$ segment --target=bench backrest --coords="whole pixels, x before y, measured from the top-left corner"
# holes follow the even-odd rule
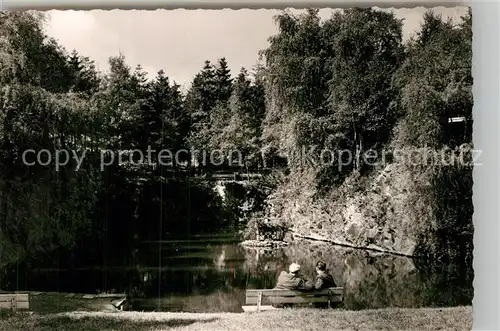
[[[343,287],[335,287],[321,290],[313,291],[284,290],[282,289],[258,289],[246,290],[246,304],[249,305],[262,304],[264,298],[274,304],[294,304],[317,303],[338,303],[343,301]]]
[[[29,294],[10,293],[8,294],[0,294],[0,309],[10,309],[14,310],[19,309],[29,309]]]

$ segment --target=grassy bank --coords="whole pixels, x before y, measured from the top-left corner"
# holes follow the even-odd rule
[[[287,330],[401,330],[470,330],[472,326],[472,307],[461,307],[435,309],[431,308],[413,309],[398,309],[394,308],[375,310],[356,311],[300,309],[288,309],[258,313],[247,313],[235,314],[229,313],[207,314],[177,313],[152,313],[130,312],[103,313],[95,312],[76,312],[44,315],[20,313],[14,314],[2,314],[0,320],[0,331],[58,330],[73,331],[79,330],[94,331],[128,330],[133,331],[160,330],[208,330],[212,331],[231,330]]]

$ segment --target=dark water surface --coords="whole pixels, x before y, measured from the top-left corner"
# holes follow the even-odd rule
[[[344,308],[353,309],[396,307],[450,306],[472,304],[472,268],[458,265],[442,265],[432,270],[410,258],[351,249],[307,241],[296,242],[289,246],[278,250],[268,250],[244,248],[229,236],[218,235],[159,242],[142,242],[138,250],[133,265],[114,265],[67,269],[61,268],[46,268],[43,264],[31,263],[29,267],[13,267],[3,272],[0,279],[0,289],[11,290],[53,291],[80,293],[95,293],[100,291],[132,293],[133,299],[128,309],[201,312],[240,312],[245,300],[245,289],[274,288],[277,275],[293,261],[301,264],[305,277],[314,277],[314,266],[317,260],[325,261],[338,286],[344,286]]]

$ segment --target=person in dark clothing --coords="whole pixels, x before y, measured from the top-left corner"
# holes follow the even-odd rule
[[[318,290],[324,289],[332,287],[336,287],[336,285],[332,276],[327,270],[326,267],[326,263],[322,261],[318,261],[316,265],[316,272],[317,272],[315,284],[315,289]],[[328,303],[315,303],[314,307],[319,308],[328,308]]]
[[[316,272],[317,272],[315,285],[315,289],[318,290],[332,287],[336,287],[336,285],[332,276],[326,269],[326,263],[322,261],[318,261],[316,265]]]

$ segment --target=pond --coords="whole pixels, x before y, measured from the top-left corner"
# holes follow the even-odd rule
[[[96,266],[84,268],[48,268],[32,262],[29,267],[14,267],[1,275],[0,289],[11,290],[53,291],[80,293],[95,293],[100,291],[132,293],[132,298],[129,309],[198,312],[241,312],[245,301],[245,289],[273,288],[278,274],[293,262],[300,263],[305,277],[314,278],[315,263],[319,260],[325,261],[338,286],[344,286],[344,308],[352,309],[395,307],[455,306],[471,304],[473,293],[471,267],[460,265],[442,265],[440,269],[430,269],[409,258],[341,247],[310,241],[297,241],[282,249],[268,250],[242,247],[231,235],[218,235],[157,242],[143,242],[137,251],[134,265],[125,266],[121,265]]]

